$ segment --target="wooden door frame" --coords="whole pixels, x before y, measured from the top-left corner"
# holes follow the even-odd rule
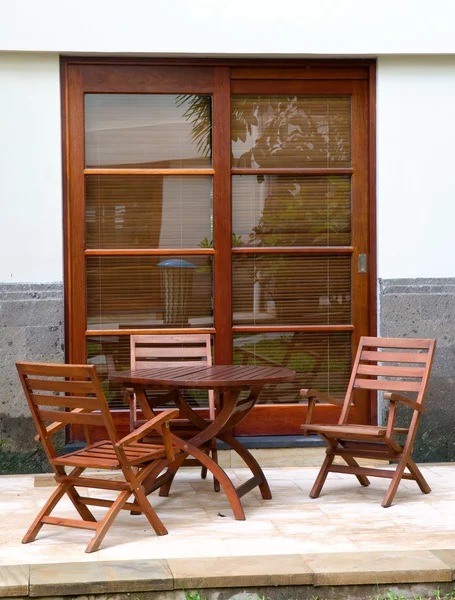
[[[367,140],[368,244],[368,270],[367,277],[369,293],[369,311],[368,334],[373,336],[377,335],[377,280],[376,199],[376,61],[368,59],[349,60],[329,59],[228,59],[194,58],[142,58],[88,57],[62,56],[60,62],[61,84],[63,191],[64,270],[65,361],[70,362],[74,354],[70,347],[70,327],[81,329],[85,311],[79,310],[80,317],[75,325],[71,309],[75,294],[71,284],[75,273],[81,266],[78,261],[70,260],[74,243],[70,234],[70,219],[75,217],[69,213],[70,197],[76,193],[77,179],[71,176],[71,169],[75,162],[69,159],[72,139],[69,133],[71,119],[81,118],[68,112],[68,83],[70,66],[98,65],[102,68],[119,65],[135,67],[141,66],[168,67],[218,67],[218,77],[223,77],[224,95],[218,99],[220,103],[226,102],[226,96],[229,91],[229,82],[236,77],[240,78],[245,74],[250,78],[261,69],[272,71],[277,79],[283,78],[283,65],[290,74],[294,68],[299,79],[331,79],[335,80],[352,79],[366,79],[368,89]],[[371,394],[369,405],[369,423],[377,423],[377,409],[376,394]],[[224,315],[217,325],[221,330],[232,329],[232,315]],[[219,350],[214,358],[218,362],[228,362],[233,351]],[[82,82],[82,69],[73,70],[72,77],[77,76]],[[222,155],[230,161],[230,149],[224,147]],[[231,176],[223,178],[224,185],[231,186]],[[223,225],[214,218],[214,228],[222,229]],[[84,303],[82,289],[76,302]],[[222,246],[231,257],[231,248],[227,244]],[[230,235],[224,230],[223,237],[230,240]],[[220,279],[219,284],[225,288],[225,279]],[[230,289],[225,291],[229,298],[233,297]],[[226,257],[219,256],[219,260],[227,263]],[[262,410],[270,409],[270,405],[265,405]]]

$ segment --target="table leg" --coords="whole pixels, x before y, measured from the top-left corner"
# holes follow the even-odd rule
[[[253,474],[254,476],[235,489],[239,498],[244,495],[258,485],[263,499],[271,499],[272,495],[266,478],[260,466],[254,457],[240,442],[230,435],[221,433],[218,437],[232,448],[241,457]]]
[[[176,436],[172,436],[173,442],[177,447],[185,453],[194,457],[209,470],[218,481],[229,501],[236,520],[245,520],[245,516],[243,508],[240,501],[240,497],[230,479],[221,467],[216,463],[204,452],[187,441],[181,439]],[[165,483],[165,486],[170,488],[173,479]],[[173,462],[168,470],[173,470]]]

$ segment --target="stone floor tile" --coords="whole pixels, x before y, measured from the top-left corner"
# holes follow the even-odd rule
[[[30,568],[29,565],[13,565],[11,566],[0,566],[0,597],[5,597],[28,596],[29,590],[29,572]]]
[[[234,556],[261,555],[280,554],[300,554],[300,545],[298,539],[287,538],[283,537],[271,539],[263,536],[264,537],[250,538],[224,539],[224,542],[230,552]]]
[[[307,585],[312,583],[312,572],[299,555],[292,555],[288,555],[213,557],[199,559],[169,559],[168,563],[174,578],[175,589],[184,588],[230,587],[253,586],[286,585]]]
[[[30,570],[30,597],[59,595],[125,592],[140,590],[144,591],[173,589],[173,579],[166,560],[129,560],[127,561],[113,561],[108,563],[98,562],[86,564],[78,563],[63,563],[31,565]]]
[[[452,579],[455,579],[455,549],[433,549],[432,552],[443,562],[451,568],[452,572]]]
[[[418,551],[403,552],[395,551],[372,552],[335,553],[308,555],[303,555],[304,560],[314,572],[314,585],[349,585],[394,583],[431,582],[451,581],[452,576],[451,569],[431,551]]]
[[[151,559],[172,558],[204,557],[211,556],[227,556],[233,554],[224,540],[208,538],[206,537],[199,539],[190,539],[168,535],[160,537],[150,538],[144,542],[144,539],[133,542],[126,543],[121,541],[108,547],[101,548],[97,553],[100,561],[121,560],[125,560],[127,556],[129,560]]]

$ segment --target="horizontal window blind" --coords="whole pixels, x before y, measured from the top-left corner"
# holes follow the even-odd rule
[[[237,364],[273,366],[282,365],[297,371],[296,379],[292,382],[265,387],[261,394],[259,403],[303,403],[307,402],[298,394],[301,388],[314,388],[340,399],[343,399],[349,380],[351,368],[351,332],[321,333],[281,333],[237,334],[234,339],[234,359]]]
[[[351,96],[311,96],[235,95],[232,99],[232,138],[233,168],[264,168],[351,167]]]
[[[234,310],[250,311],[249,325],[261,325],[265,320],[272,325],[316,325],[347,324],[351,322],[351,255],[327,256],[276,254],[255,254],[253,255],[233,255],[233,304]]]
[[[272,175],[232,176],[232,199],[234,246],[348,246],[351,242],[351,183],[350,176],[294,176]]]
[[[192,327],[209,327],[213,325],[212,302],[212,260],[210,256],[198,255],[173,256],[88,256],[87,261],[87,329],[115,329],[175,327],[181,328]]]
[[[211,239],[212,185],[212,177],[182,177],[102,175],[91,175],[86,177],[86,247],[91,249],[178,248],[194,248],[199,247]]]

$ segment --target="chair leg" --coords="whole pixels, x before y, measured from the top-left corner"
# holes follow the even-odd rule
[[[345,456],[343,456],[343,460],[344,459],[348,466],[355,467],[361,467],[353,457]],[[362,486],[366,487],[370,485],[370,482],[368,478],[364,475],[356,475],[357,478],[359,482]]]
[[[309,495],[311,498],[315,498],[319,497],[321,491],[327,477],[329,469],[332,464],[335,457],[334,453],[327,453],[318,475]]]
[[[403,474],[406,467],[406,459],[402,459],[398,464],[395,472],[393,476],[387,492],[382,503],[382,507],[386,508],[391,506]]]
[[[125,490],[119,494],[118,498],[112,504],[102,521],[101,520],[94,536],[89,543],[85,551],[87,553],[89,553],[97,551],[106,534],[116,517],[123,507],[132,493],[130,490]]]
[[[430,493],[431,489],[420,470],[412,459],[408,458],[407,462],[407,466],[409,470],[414,477],[421,491],[426,494]]]
[[[97,522],[97,520],[88,508],[88,507],[80,502],[80,496],[76,490],[72,485],[67,491],[67,493],[74,506],[83,520],[86,521]]]
[[[66,492],[70,486],[67,484],[60,484],[50,497],[35,519],[22,540],[22,544],[33,542],[44,523],[41,522],[43,517],[49,516],[52,511]]]
[[[140,487],[133,492],[133,493],[142,511],[153,528],[157,535],[162,536],[168,534],[168,532],[166,528],[147,499],[143,488]]]

